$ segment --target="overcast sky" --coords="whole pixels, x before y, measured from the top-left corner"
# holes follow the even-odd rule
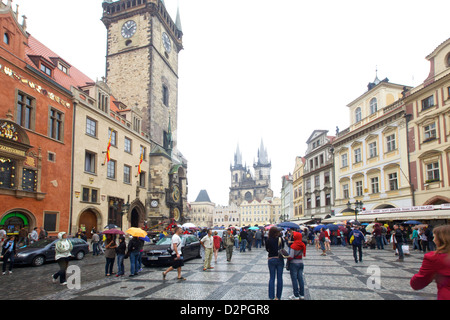
[[[280,196],[281,176],[294,172],[295,156],[305,156],[307,140],[314,130],[329,130],[329,135],[335,135],[337,125],[341,131],[349,126],[348,104],[366,91],[368,83],[374,80],[376,67],[379,79],[389,78],[390,82],[411,86],[420,85],[429,73],[429,62],[424,58],[450,36],[449,20],[450,0],[376,0],[332,0],[312,1],[290,0],[164,0],[174,21],[178,2],[180,7],[184,49],[180,52],[179,81],[178,148],[188,160],[189,201],[195,201],[200,189],[206,189],[212,201],[217,204],[227,205],[231,177],[229,169],[238,143],[243,155],[243,162],[252,167],[262,138],[272,162],[272,188],[276,196]],[[19,4],[20,16],[27,15],[28,32],[68,62],[95,80],[105,75],[106,29],[101,21],[103,0],[14,0],[13,5]]]

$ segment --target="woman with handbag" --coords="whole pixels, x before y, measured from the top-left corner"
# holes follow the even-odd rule
[[[270,275],[268,291],[269,295],[269,299],[274,300],[281,300],[283,285],[283,278],[282,280],[284,266],[284,262],[283,257],[280,257],[279,251],[284,248],[284,241],[280,236],[280,232],[278,228],[274,226],[269,230],[268,239],[266,243],[266,250],[268,253],[268,266]],[[275,295],[275,279],[277,282],[276,298]]]
[[[13,235],[9,237],[9,239],[4,241],[2,248],[2,256],[3,264],[2,268],[3,274],[4,276],[6,273],[6,265],[9,259],[9,274],[12,274],[12,271],[14,263],[14,258],[16,254],[16,247],[15,236]]]
[[[288,259],[287,264],[289,264],[289,268],[293,289],[293,295],[289,297],[292,300],[304,300],[304,287],[303,272],[304,266],[302,257],[306,255],[306,246],[302,240],[302,234],[299,232],[293,232],[293,243],[290,248],[291,248],[290,255]]]

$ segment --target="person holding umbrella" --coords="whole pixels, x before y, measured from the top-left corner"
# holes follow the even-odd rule
[[[107,237],[105,249],[105,256],[106,260],[105,269],[105,276],[109,276],[114,273],[113,272],[113,268],[115,260],[116,255],[116,251],[117,245],[115,241],[115,236],[111,234],[108,234]]]

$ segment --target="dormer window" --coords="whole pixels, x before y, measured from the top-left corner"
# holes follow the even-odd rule
[[[40,70],[49,76],[52,76],[52,69],[51,69],[44,64],[41,63]]]
[[[3,40],[5,44],[9,45],[10,43],[10,35],[9,37],[8,33],[5,32],[4,35]]]
[[[63,72],[68,75],[69,74],[68,72],[68,68],[62,64],[60,63],[58,63],[58,69],[62,71]]]

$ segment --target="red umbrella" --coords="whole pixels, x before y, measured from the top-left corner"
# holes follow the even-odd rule
[[[117,234],[124,235],[126,234],[122,231],[117,229],[111,229],[103,231],[103,234]]]

